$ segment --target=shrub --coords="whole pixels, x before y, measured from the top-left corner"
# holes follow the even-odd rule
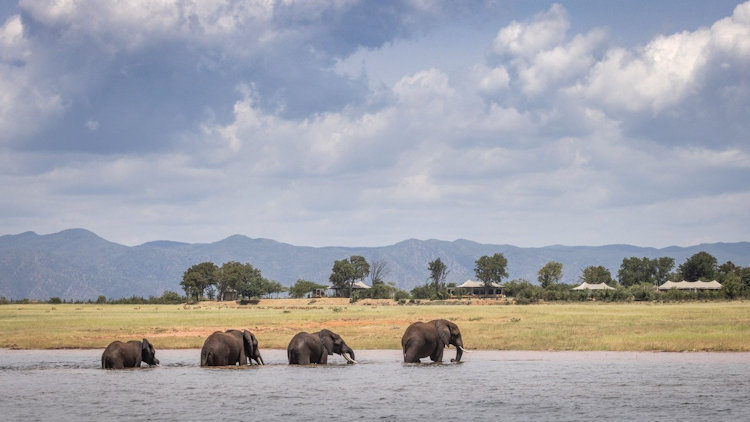
[[[411,296],[409,292],[402,290],[397,290],[394,295],[394,300],[400,303],[403,301],[404,302],[407,300],[411,299]]]
[[[635,301],[652,301],[656,297],[657,291],[654,285],[646,283],[640,283],[642,284],[637,284],[630,287],[631,295]]]

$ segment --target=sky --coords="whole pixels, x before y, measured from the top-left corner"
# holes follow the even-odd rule
[[[525,1],[183,0],[104,2],[97,0],[21,0],[0,3],[0,235],[33,231],[42,234],[83,227],[109,240],[131,246],[154,240],[213,242],[234,234],[311,246],[381,246],[411,238],[472,241],[520,246],[629,244],[656,247],[750,240],[750,2],[714,1],[631,0],[550,2]]]

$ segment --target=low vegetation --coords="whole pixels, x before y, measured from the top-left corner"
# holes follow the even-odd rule
[[[191,305],[185,304],[12,304],[0,305],[0,348],[102,348],[113,340],[147,338],[158,348],[199,348],[210,332],[232,328],[246,328],[254,332],[264,348],[285,348],[290,338],[297,332],[329,328],[340,334],[355,349],[399,349],[402,333],[411,322],[443,318],[456,322],[462,330],[465,344],[471,349],[508,350],[527,350],[698,351],[750,351],[750,303],[745,302],[625,303],[590,302],[525,306],[507,305],[505,299],[469,299],[398,305],[396,301],[364,299],[352,304],[345,298],[321,298],[314,301],[307,299],[263,299],[256,305],[238,305],[233,302],[202,302]]]

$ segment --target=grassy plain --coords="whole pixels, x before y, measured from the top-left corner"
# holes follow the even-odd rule
[[[0,348],[42,349],[57,348],[104,348],[110,341],[148,338],[157,349],[180,348],[200,348],[205,338],[214,331],[232,328],[245,328],[254,332],[263,348],[285,348],[290,338],[299,331],[315,331],[327,327],[340,334],[353,349],[399,349],[402,333],[411,322],[444,318],[456,322],[462,331],[465,345],[470,349],[504,350],[639,351],[750,351],[750,302],[722,302],[667,304],[642,303],[620,304],[599,303],[508,305],[490,300],[485,304],[397,305],[392,301],[373,301],[350,304],[344,299],[290,300],[262,300],[258,305],[238,306],[233,303],[204,302],[196,305],[166,305],[22,304],[0,305]]]

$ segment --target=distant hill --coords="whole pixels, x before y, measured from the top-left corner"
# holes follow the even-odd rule
[[[552,246],[537,248],[524,248],[508,245],[481,244],[467,240],[446,241],[410,239],[385,247],[301,247],[265,239],[257,239],[237,235],[212,243],[191,244],[167,241],[156,241],[130,247],[110,242],[85,229],[73,229],[43,236],[32,232],[0,236],[0,296],[11,298],[47,299],[52,296],[67,299],[92,299],[102,294],[109,298],[160,295],[166,290],[183,293],[179,285],[184,271],[192,265],[209,260],[219,265],[230,260],[250,263],[261,270],[264,276],[288,286],[300,278],[326,283],[334,261],[354,255],[362,255],[369,261],[380,259],[387,261],[390,272],[386,280],[406,290],[424,283],[428,276],[427,263],[438,257],[450,268],[447,281],[459,283],[474,277],[474,261],[481,256],[501,252],[507,257],[509,279],[523,278],[536,283],[536,272],[546,263],[553,260],[563,263],[564,283],[575,283],[586,265],[601,265],[609,269],[615,277],[623,259],[633,256],[654,258],[664,256],[673,257],[678,265],[697,252],[705,251],[716,257],[720,263],[731,261],[740,266],[750,266],[750,242],[703,244],[689,247],[647,248],[628,245],[611,245],[594,247]]]

